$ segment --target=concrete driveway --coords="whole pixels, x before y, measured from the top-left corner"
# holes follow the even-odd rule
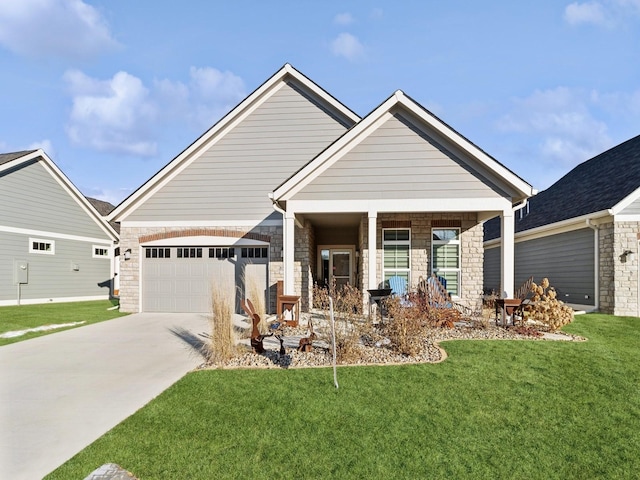
[[[197,314],[144,314],[132,315],[0,347],[0,479],[40,479],[143,406],[204,360],[197,350],[198,343],[204,339],[197,334],[208,331],[206,315]]]

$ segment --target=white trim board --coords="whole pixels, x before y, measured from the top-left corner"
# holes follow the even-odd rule
[[[54,232],[36,230],[5,226],[0,225],[0,231],[10,233],[18,234],[22,235],[43,237],[51,239],[60,239],[103,244],[110,246],[114,243],[112,240],[66,234]]]

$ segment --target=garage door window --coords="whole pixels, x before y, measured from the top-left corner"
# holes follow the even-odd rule
[[[209,248],[209,258],[216,258],[220,259],[233,258],[235,257],[235,249],[226,247],[217,247],[215,248]]]
[[[241,258],[268,258],[268,248],[264,247],[249,247],[241,249]]]
[[[146,248],[145,254],[146,258],[170,258],[170,248]]]
[[[194,248],[195,247],[187,248],[182,248],[178,247],[177,250],[177,258],[202,258],[202,248],[198,247]]]

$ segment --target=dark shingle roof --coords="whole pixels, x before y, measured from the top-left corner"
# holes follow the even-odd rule
[[[639,135],[578,165],[549,188],[529,199],[528,213],[521,220],[516,213],[515,231],[518,232],[612,208],[630,194],[640,187],[640,135]],[[496,218],[485,223],[485,241],[500,237],[500,219]]]
[[[89,197],[85,197],[97,211],[101,216],[106,217],[111,211],[115,209],[115,206],[108,202],[93,198]],[[109,222],[112,227],[118,233],[120,233],[120,222]]]
[[[23,151],[8,153],[0,154],[0,165],[4,164],[29,154],[35,151],[36,150],[26,150],[28,151]]]

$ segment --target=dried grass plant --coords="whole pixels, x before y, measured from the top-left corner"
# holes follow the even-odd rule
[[[265,298],[264,279],[258,270],[254,269],[246,268],[244,274],[245,298],[249,299],[252,303],[254,308],[254,312],[258,314],[260,318],[260,322],[258,326],[259,331],[263,334],[267,332],[268,328],[266,321],[266,311]]]
[[[233,357],[237,352],[236,341],[236,337],[234,332],[233,319],[235,300],[234,290],[232,286],[223,282],[215,282],[211,291],[212,316],[210,318],[210,328],[209,361],[216,364],[219,364]]]

